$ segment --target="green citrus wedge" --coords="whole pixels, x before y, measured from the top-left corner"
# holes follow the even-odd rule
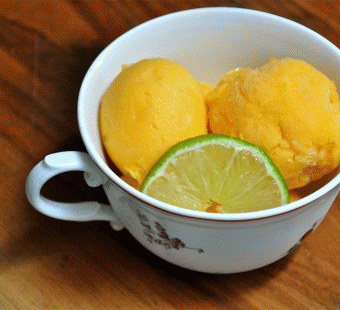
[[[289,203],[290,197],[288,188],[280,172],[263,150],[256,146],[242,140],[219,134],[207,134],[182,141],[170,148],[151,169],[142,184],[141,191],[153,198],[172,205],[192,210],[219,213],[230,213],[249,212],[273,208]]]

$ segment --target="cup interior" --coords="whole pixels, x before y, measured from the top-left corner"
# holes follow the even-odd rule
[[[273,57],[280,58],[289,57],[303,60],[312,65],[334,81],[340,90],[340,53],[339,49],[323,37],[303,26],[283,18],[269,14],[252,10],[233,8],[207,8],[184,11],[163,16],[145,23],[129,31],[110,44],[97,58],[89,69],[85,77],[80,91],[78,105],[78,118],[81,134],[88,152],[104,173],[125,190],[141,199],[156,204],[153,199],[135,190],[124,182],[108,167],[102,147],[98,125],[98,112],[101,98],[108,86],[120,71],[123,64],[131,64],[145,58],[162,57],[177,61],[182,65],[198,79],[216,84],[228,70],[238,67],[249,67],[254,68],[264,65]],[[332,181],[312,195],[293,203],[278,208],[255,212],[259,215],[244,214],[245,217],[275,214],[297,208],[316,199],[338,184],[340,180],[339,174]],[[211,217],[228,215],[218,215],[207,214],[199,216]],[[171,206],[158,202],[163,207],[171,208]],[[172,212],[182,212],[177,209]]]

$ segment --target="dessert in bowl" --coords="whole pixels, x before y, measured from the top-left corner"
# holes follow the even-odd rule
[[[213,213],[188,210],[164,203],[142,193],[126,183],[108,165],[101,139],[99,127],[99,108],[104,93],[121,70],[122,65],[136,63],[142,59],[159,58],[175,60],[184,67],[198,80],[216,85],[226,73],[235,68],[257,68],[263,66],[273,57],[278,59],[289,58],[303,60],[327,76],[338,88],[340,84],[340,50],[330,42],[316,33],[294,22],[269,14],[250,10],[229,8],[208,8],[179,12],[161,17],[134,28],[110,44],[93,63],[84,79],[80,92],[78,104],[78,118],[81,135],[88,153],[66,152],[49,155],[33,169],[27,180],[26,192],[29,200],[36,209],[49,216],[67,220],[85,221],[90,220],[108,220],[114,229],[126,229],[149,250],[165,260],[188,269],[212,273],[232,273],[250,270],[270,264],[286,255],[320,224],[339,192],[340,177],[336,172],[326,182],[301,199],[279,207],[254,212],[232,213]],[[72,170],[85,170],[85,179],[90,186],[103,185],[111,206],[101,205],[95,202],[70,205],[50,201],[40,195],[41,186],[50,178],[59,173]]]

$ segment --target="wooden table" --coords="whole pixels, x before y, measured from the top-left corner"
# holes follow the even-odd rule
[[[340,309],[340,202],[338,198],[317,230],[295,251],[274,264],[254,271],[229,275],[204,274],[182,269],[161,260],[139,245],[126,231],[114,232],[106,222],[74,223],[51,219],[40,214],[33,209],[25,197],[24,184],[29,171],[49,153],[65,150],[85,150],[79,135],[76,117],[77,97],[81,82],[92,61],[109,43],[128,30],[145,21],[172,12],[200,7],[219,6],[236,6],[270,12],[296,21],[316,31],[340,47],[340,5],[339,1],[273,0],[200,0],[196,1],[115,0],[111,1],[0,1],[0,179],[0,309],[207,309]],[[89,189],[79,174],[64,174],[52,180],[43,188],[46,196],[66,201],[90,199],[106,200],[101,189]]]

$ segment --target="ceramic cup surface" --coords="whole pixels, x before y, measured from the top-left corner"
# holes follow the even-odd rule
[[[49,155],[32,170],[26,182],[26,191],[28,199],[37,210],[51,217],[74,221],[107,220],[116,231],[125,228],[144,246],[163,259],[182,267],[207,273],[233,273],[255,269],[269,264],[288,254],[320,224],[339,192],[340,175],[336,176],[320,189],[299,201],[277,208],[256,212],[233,214],[214,214],[183,209],[163,203],[145,195],[126,184],[110,169],[105,159],[98,127],[98,116],[100,101],[106,89],[120,71],[123,64],[130,64],[146,58],[161,57],[177,61],[198,79],[216,84],[228,70],[238,67],[249,67],[254,68],[264,65],[273,57],[280,58],[288,57],[304,60],[332,79],[339,89],[340,83],[340,52],[338,48],[316,33],[294,22],[269,14],[251,10],[232,8],[207,8],[178,12],[149,21],[129,31],[110,44],[97,58],[87,72],[80,91],[78,103],[78,118],[81,136],[89,154],[77,152],[64,152]],[[93,202],[66,204],[48,200],[40,194],[41,187],[49,179],[59,173],[73,170],[82,170],[88,186],[103,186],[110,202],[110,206]]]

